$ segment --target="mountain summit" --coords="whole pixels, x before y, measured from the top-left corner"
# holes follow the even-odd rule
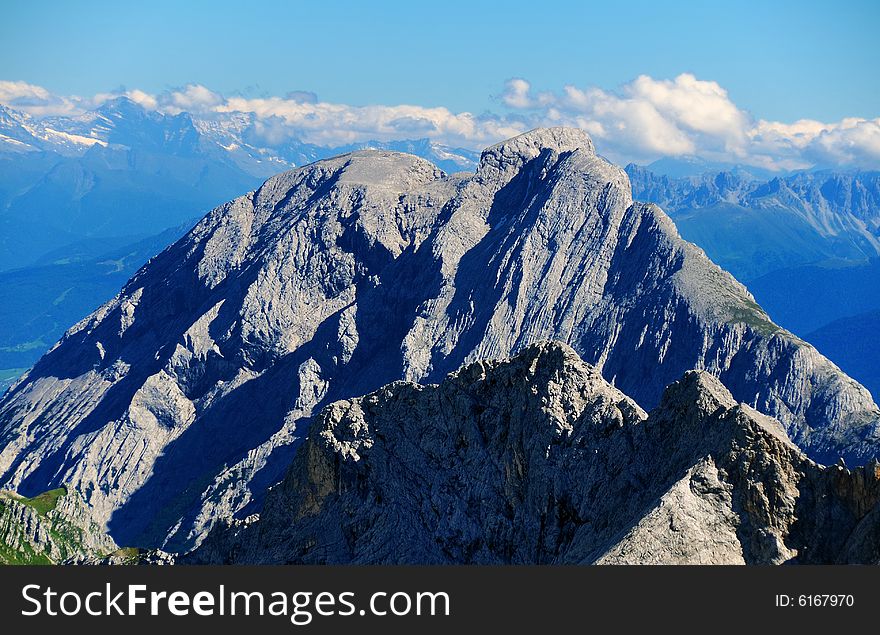
[[[580,130],[553,128],[532,131],[485,150],[474,175],[447,175],[423,158],[381,150],[354,152],[277,175],[257,190],[213,210],[186,236],[153,259],[128,282],[117,297],[72,328],[0,402],[0,484],[28,496],[62,484],[79,492],[118,544],[186,549],[199,543],[218,519],[259,511],[267,488],[280,480],[313,415],[328,403],[368,393],[392,381],[436,382],[468,361],[504,357],[542,339],[564,341],[617,388],[647,410],[658,404],[665,387],[693,368],[715,375],[736,399],[780,420],[793,441],[819,462],[860,464],[879,454],[880,414],[869,393],[803,341],[774,325],[743,286],[679,236],[672,221],[655,205],[633,202],[627,173],[596,155],[590,138]]]

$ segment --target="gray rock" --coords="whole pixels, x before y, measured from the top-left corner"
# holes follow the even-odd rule
[[[740,284],[679,237],[671,220],[656,206],[632,202],[627,174],[595,154],[589,136],[577,129],[540,129],[485,150],[475,175],[447,176],[425,160],[389,151],[364,151],[323,161],[269,179],[260,189],[211,211],[190,233],[143,267],[116,297],[75,327],[0,400],[0,483],[29,494],[61,483],[82,493],[96,522],[105,524],[117,543],[182,551],[198,544],[219,518],[243,518],[260,510],[266,489],[281,479],[314,414],[329,403],[372,391],[395,380],[431,382],[473,360],[504,357],[538,340],[566,341],[604,377],[646,409],[657,405],[664,387],[692,368],[716,374],[737,399],[781,420],[794,441],[816,460],[833,463],[840,455],[855,466],[877,455],[880,415],[869,393],[807,344],[774,325]]]
[[[447,377],[439,386],[397,382],[369,395],[332,404],[319,415],[282,484],[270,492],[261,519],[216,530],[185,562],[253,564],[303,563],[310,564],[750,564],[876,562],[877,546],[865,538],[876,536],[880,525],[880,463],[852,471],[836,466],[825,468],[811,461],[788,440],[780,423],[736,402],[716,377],[692,370],[667,390],[659,406],[648,416],[564,344],[548,343],[530,346],[510,360],[476,362]]]
[[[90,511],[76,492],[67,493],[62,490],[47,492],[33,499],[23,497],[14,492],[0,490],[0,564],[54,564],[80,561],[86,558],[100,557],[118,548],[115,544],[91,519]]]

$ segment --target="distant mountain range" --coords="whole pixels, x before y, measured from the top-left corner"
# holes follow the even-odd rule
[[[713,259],[740,279],[747,282],[769,272],[789,267],[832,261],[862,262],[880,256],[880,172],[803,172],[764,181],[757,180],[742,172],[707,173],[697,177],[671,178],[630,163],[626,168],[632,182],[634,198],[660,204],[675,221],[683,237],[703,247]]]
[[[281,170],[357,149],[371,148],[404,151],[427,158],[443,169],[452,172],[474,169],[480,153],[465,149],[451,148],[427,139],[367,142],[340,146],[320,146],[302,142],[293,138],[274,139],[260,127],[252,113],[213,113],[207,117],[184,112],[174,116],[148,110],[123,95],[105,102],[94,110],[82,115],[38,119],[0,104],[0,152],[27,153],[37,151],[51,152],[67,156],[80,156],[89,148],[126,148],[175,156],[202,156],[215,158],[218,162],[235,164],[247,173],[256,176],[268,176]]]
[[[656,175],[668,177],[674,179],[694,177],[702,177],[707,174],[715,174],[726,172],[738,175],[751,180],[768,180],[787,173],[781,173],[748,165],[724,162],[710,161],[697,156],[689,155],[670,157],[663,157],[644,166],[649,171]]]

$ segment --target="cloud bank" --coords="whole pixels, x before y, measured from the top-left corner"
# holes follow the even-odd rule
[[[663,156],[693,155],[712,160],[747,164],[773,169],[793,169],[809,167],[817,164],[868,167],[880,167],[880,119],[848,118],[838,122],[823,122],[805,119],[790,123],[756,119],[730,99],[726,90],[716,82],[701,80],[690,74],[682,74],[671,80],[659,80],[644,75],[612,92],[593,87],[582,89],[570,84],[557,92],[533,92],[528,81],[519,78],[507,81],[500,100],[508,107],[540,121],[579,126],[590,132],[600,148],[611,154],[643,161]]]
[[[685,73],[671,79],[657,79],[644,75],[612,91],[594,87],[563,86],[559,91],[535,92],[527,78],[508,79],[497,98],[498,112],[473,113],[452,111],[447,108],[401,104],[359,106],[322,101],[313,93],[295,90],[282,97],[225,96],[197,83],[154,95],[138,89],[121,89],[88,97],[57,95],[41,87],[21,81],[0,81],[0,102],[36,117],[80,115],[121,94],[150,110],[172,115],[186,112],[203,119],[220,118],[239,112],[251,116],[254,134],[269,146],[297,140],[320,145],[340,145],[371,140],[427,138],[449,145],[477,149],[535,127],[551,125],[578,126],[591,133],[600,152],[619,162],[647,162],[661,157],[696,156],[710,160],[789,170],[821,165],[880,168],[880,119],[847,118],[833,123],[805,119],[789,123],[758,119],[732,101],[723,86]]]

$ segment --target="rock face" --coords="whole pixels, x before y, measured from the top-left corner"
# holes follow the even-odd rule
[[[89,511],[76,493],[68,494],[60,488],[29,499],[8,491],[0,491],[0,564],[51,564],[79,562],[87,558],[101,557],[116,550],[116,545],[102,530],[91,521]]]
[[[398,382],[364,397],[336,402],[320,412],[284,481],[270,492],[261,519],[214,532],[186,561],[234,563],[581,564],[667,563],[742,564],[877,562],[880,525],[880,463],[854,470],[816,465],[789,441],[780,423],[736,402],[715,376],[693,370],[667,389],[658,407],[649,416],[562,343],[545,343],[529,346],[511,360],[476,362],[447,377],[439,386]]]
[[[394,152],[368,151],[337,157],[273,177],[258,190],[212,211],[186,236],[148,263],[118,296],[76,326],[0,401],[0,483],[28,494],[61,483],[80,491],[119,544],[183,551],[199,542],[219,517],[245,517],[259,510],[267,487],[280,481],[311,416],[330,402],[370,392],[394,380],[433,382],[471,360],[504,357],[534,342],[549,339],[567,342],[604,377],[646,409],[657,405],[664,387],[694,367],[717,375],[737,398],[782,421],[793,440],[819,461],[860,464],[877,455],[880,415],[868,392],[805,343],[774,325],[740,284],[679,237],[671,220],[656,206],[632,202],[627,174],[596,155],[589,137],[577,129],[537,130],[485,150],[475,175],[447,176],[425,160]]]

